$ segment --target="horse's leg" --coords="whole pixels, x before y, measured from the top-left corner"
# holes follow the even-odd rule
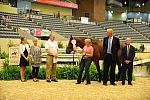
[[[120,62],[119,61],[117,62],[118,68],[118,74],[116,78],[116,81],[122,80],[120,79],[121,77],[122,67]]]
[[[95,64],[97,69],[98,75],[98,82],[101,82],[102,77],[101,74],[100,69],[99,60],[94,61]]]

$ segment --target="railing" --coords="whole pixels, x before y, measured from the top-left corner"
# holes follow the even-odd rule
[[[66,49],[59,49],[58,52],[59,53],[58,56],[58,63],[75,63],[76,66],[79,62],[82,56],[82,54],[76,54],[78,55],[74,54],[62,54],[66,52]],[[46,63],[46,56],[47,54],[44,48],[42,48],[42,62],[45,63]],[[78,49],[79,53],[82,49]]]

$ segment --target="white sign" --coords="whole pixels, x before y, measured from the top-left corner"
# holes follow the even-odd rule
[[[9,65],[19,65],[20,62],[20,58],[19,47],[10,47],[9,50]]]
[[[49,36],[51,32],[48,30],[42,29],[41,32],[41,36]]]
[[[83,23],[88,24],[89,20],[89,18],[85,17],[81,17],[81,23]]]

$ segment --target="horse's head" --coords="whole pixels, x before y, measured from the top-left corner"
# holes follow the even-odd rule
[[[73,44],[72,43],[73,37],[71,35],[67,48],[66,49],[66,53],[69,54],[73,51]]]
[[[69,54],[73,51],[76,51],[76,47],[78,47],[83,48],[84,46],[84,42],[85,38],[73,38],[71,35],[67,48],[66,49],[66,53]]]

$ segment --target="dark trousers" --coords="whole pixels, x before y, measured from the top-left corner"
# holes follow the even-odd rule
[[[37,76],[39,71],[39,67],[33,67],[32,65],[32,72],[33,78],[37,78]]]
[[[85,67],[85,71],[86,79],[87,83],[90,83],[89,70],[92,60],[91,58],[85,58],[87,59],[82,58],[81,60],[79,73],[77,81],[79,83],[81,83],[82,75],[84,69]]]
[[[106,54],[106,56],[104,60],[104,70],[103,83],[107,83],[108,77],[109,67],[110,69],[110,82],[112,85],[115,81],[115,70],[116,64],[116,60],[114,60],[113,56],[110,54]]]
[[[122,70],[121,77],[122,75],[122,83],[125,83],[126,77],[126,72],[128,69],[128,83],[131,83],[132,79],[133,65],[133,63],[126,64],[124,63],[122,67],[123,67]]]

